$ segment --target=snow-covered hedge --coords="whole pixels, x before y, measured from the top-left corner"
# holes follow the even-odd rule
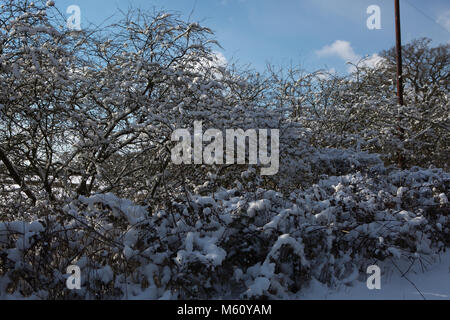
[[[396,97],[389,94],[383,85],[375,89],[370,86],[370,78],[362,86],[350,81],[351,86],[360,86],[359,89],[350,87],[347,80],[343,81],[332,92],[340,98],[330,105],[313,114],[307,114],[299,119],[299,122],[312,131],[313,145],[325,147],[342,148],[352,148],[358,151],[362,150],[380,154],[383,160],[388,163],[402,164],[405,168],[415,166],[427,167],[432,165],[448,170],[449,137],[449,99],[448,92],[441,98],[431,103],[410,101],[406,106],[399,105]],[[411,100],[418,97],[409,93],[406,97]],[[379,76],[380,70],[370,70]],[[326,96],[326,92],[320,93]]]
[[[89,197],[80,197],[63,205],[57,205],[41,202],[31,208],[12,208],[2,216],[10,218],[0,223],[0,299],[10,295],[15,297],[50,298],[190,298],[284,298],[293,297],[306,287],[312,278],[331,286],[352,283],[370,264],[391,259],[410,259],[425,264],[450,245],[449,189],[450,174],[438,169],[387,170],[381,166],[366,171],[325,178],[305,191],[297,190],[286,197],[272,190],[250,190],[240,182],[232,189],[218,189],[214,193],[180,196],[164,203],[156,211],[110,194],[99,194]],[[72,291],[65,288],[66,268],[72,264],[79,265],[82,273],[82,289]],[[20,221],[12,219],[14,210],[29,218]]]
[[[425,92],[428,99],[420,99],[418,94],[406,89],[407,107],[398,106],[389,89],[389,73],[373,68],[356,79],[289,71],[287,78],[270,71],[268,76],[219,62],[211,29],[182,19],[179,15],[131,10],[109,28],[76,32],[60,28],[65,22],[55,8],[44,1],[8,0],[0,6],[0,80],[0,297],[65,298],[283,298],[296,296],[313,278],[329,286],[351,283],[370,264],[383,260],[388,267],[390,259],[407,259],[424,264],[449,245],[448,102],[445,84],[436,83]],[[201,120],[205,128],[280,129],[280,170],[276,176],[260,176],[254,167],[245,165],[222,166],[176,165],[171,161],[171,134],[178,128],[192,129],[193,122]],[[71,291],[66,288],[66,268],[74,263],[82,269],[82,289]],[[385,167],[383,161],[398,166],[404,170]]]

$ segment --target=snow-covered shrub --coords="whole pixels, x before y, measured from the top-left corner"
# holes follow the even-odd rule
[[[24,210],[30,218],[22,221],[3,221],[0,225],[0,255],[1,259],[0,280],[2,294],[39,298],[228,298],[232,297],[253,298],[284,298],[293,297],[308,285],[311,278],[332,286],[353,282],[370,263],[392,259],[412,259],[424,264],[450,245],[449,196],[450,175],[439,169],[422,169],[417,167],[405,171],[380,168],[368,172],[326,177],[305,191],[297,190],[286,197],[276,191],[260,189],[249,191],[239,184],[233,189],[220,188],[207,196],[188,194],[166,202],[157,211],[151,212],[149,207],[143,207],[110,194],[99,194],[71,201],[62,207],[55,207],[46,203]],[[82,291],[65,290],[65,268],[73,263],[80,266],[82,274]]]
[[[302,98],[301,103],[293,104],[291,108],[298,111],[293,113],[294,118],[312,131],[312,143],[316,146],[338,148],[349,148],[377,153],[388,163],[393,163],[405,168],[415,166],[427,167],[432,165],[448,170],[449,136],[449,97],[448,78],[450,55],[450,46],[446,44],[431,48],[429,39],[419,39],[405,45],[403,49],[406,58],[404,75],[405,91],[405,106],[399,106],[396,91],[395,50],[391,49],[381,54],[384,58],[374,67],[364,66],[364,60],[360,62],[361,66],[355,66],[355,70],[349,77],[318,73],[306,76],[297,81],[289,80],[285,86],[292,89],[292,93],[283,98],[289,101]]]
[[[404,106],[398,105],[395,98],[387,99],[373,95],[359,97],[359,101],[355,101],[350,104],[339,104],[322,111],[319,118],[306,119],[302,122],[314,131],[314,144],[325,147],[344,148],[350,148],[358,151],[363,150],[378,154],[388,163],[399,164],[399,156],[401,156],[403,165],[410,167],[415,165],[424,166],[432,165],[447,168],[447,156],[449,149],[448,112],[449,106],[447,101],[442,101],[433,105],[414,103]]]
[[[408,107],[397,106],[390,92],[388,65],[359,69],[352,79],[319,73],[307,74],[291,69],[286,76],[269,69],[269,76],[218,63],[211,30],[196,23],[189,23],[172,14],[132,11],[106,30],[65,31],[56,26],[63,22],[53,7],[40,0],[32,7],[24,0],[9,0],[0,7],[0,209],[0,296],[50,299],[179,298],[290,298],[303,290],[313,278],[329,286],[352,283],[370,262],[404,259],[425,264],[450,245],[448,153],[448,104],[446,91],[430,97],[432,91],[421,91],[428,99],[418,99],[415,92],[407,89]],[[202,120],[204,128],[280,129],[280,170],[276,176],[260,176],[256,167],[247,165],[175,165],[170,161],[171,133],[178,128],[192,129],[193,122]],[[81,268],[82,290],[70,291],[65,287],[66,267],[75,264]],[[407,171],[385,166],[383,162],[412,167]]]

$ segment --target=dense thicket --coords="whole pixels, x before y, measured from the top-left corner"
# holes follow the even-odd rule
[[[395,97],[394,50],[383,52],[379,65],[358,67],[350,76],[339,76],[320,71],[311,74],[297,68],[283,69],[269,66],[265,74],[221,63],[217,56],[212,30],[195,23],[187,23],[172,13],[131,11],[109,27],[100,30],[66,31],[63,18],[50,2],[13,0],[0,5],[0,297],[7,295],[40,298],[216,298],[220,297],[281,298],[296,296],[313,278],[332,286],[353,283],[370,262],[388,265],[391,258],[425,266],[449,246],[449,133],[449,44],[432,48],[428,39],[419,39],[404,47],[405,60],[406,106],[398,106]],[[176,165],[171,162],[171,133],[178,128],[193,128],[193,122],[202,120],[204,128],[280,129],[280,172],[274,176],[260,176],[257,166],[237,165]],[[66,267],[75,263],[82,269],[83,289],[75,292],[65,288]]]

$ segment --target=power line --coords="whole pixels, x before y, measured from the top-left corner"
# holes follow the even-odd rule
[[[415,9],[431,21],[438,26],[443,30],[448,33],[450,34],[450,30],[449,32],[444,26],[437,22],[436,21],[435,19],[430,16],[425,12],[416,6],[411,3],[407,0],[404,0],[408,5]]]

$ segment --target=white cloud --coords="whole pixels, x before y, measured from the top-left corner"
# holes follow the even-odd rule
[[[335,56],[340,58],[346,62],[352,64],[359,64],[360,67],[364,66],[373,68],[384,59],[375,53],[369,56],[363,58],[362,56],[356,53],[352,47],[350,42],[342,40],[336,40],[333,44],[324,46],[324,47],[315,53],[320,57],[326,57]],[[351,64],[348,68],[348,72],[351,72],[355,71],[355,66]]]
[[[382,62],[384,58],[380,57],[379,55],[375,53],[370,56],[367,57],[360,65],[372,68],[376,67],[380,62]]]
[[[341,40],[336,40],[333,44],[327,45],[321,49],[316,52],[319,56],[337,56],[342,59],[348,62],[356,63],[360,58],[354,51],[351,46],[350,42]]]
[[[437,23],[438,23],[448,30],[450,33],[450,10],[446,10],[439,15],[437,19]]]
[[[214,61],[215,65],[221,67],[226,67],[228,65],[228,61],[224,55],[220,52],[216,51],[213,52],[214,56]]]

